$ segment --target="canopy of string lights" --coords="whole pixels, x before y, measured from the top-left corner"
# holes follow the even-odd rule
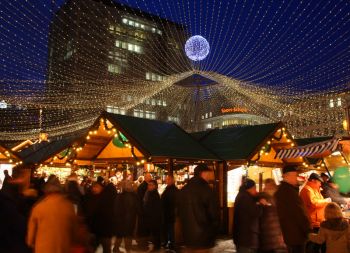
[[[280,113],[293,110],[295,117],[309,117],[322,112],[311,105],[309,110],[299,111],[292,106],[302,102],[315,103],[333,95],[349,91],[350,47],[350,4],[348,0],[302,1],[272,0],[206,0],[46,0],[40,1],[22,0],[2,1],[0,9],[0,53],[2,64],[0,71],[0,110],[1,118],[0,139],[19,139],[32,138],[42,131],[54,137],[89,127],[102,110],[111,107],[123,113],[133,110],[147,111],[150,106],[158,106],[159,119],[182,114],[181,123],[187,130],[199,118],[202,111],[212,111],[227,106],[248,109],[250,113],[265,117],[271,121],[278,121]],[[200,61],[192,61],[185,56],[185,43],[190,37],[201,34],[210,44],[210,53]],[[191,81],[190,85],[175,85],[181,83]],[[195,80],[209,80],[210,84]]]

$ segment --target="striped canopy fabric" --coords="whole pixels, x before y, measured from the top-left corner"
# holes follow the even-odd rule
[[[276,157],[276,158],[283,159],[289,158],[306,157],[310,157],[314,156],[319,155],[327,151],[328,151],[332,152],[336,150],[338,146],[339,139],[334,138],[334,139],[329,140],[320,142],[316,142],[308,145],[302,146],[297,147],[289,149],[282,149],[277,152]]]

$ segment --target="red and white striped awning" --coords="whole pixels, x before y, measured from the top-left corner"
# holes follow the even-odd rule
[[[289,149],[282,149],[277,152],[276,157],[276,158],[283,159],[289,158],[306,157],[311,157],[313,156],[320,155],[327,151],[332,152],[336,150],[338,145],[339,139],[333,139],[329,140],[320,142],[317,142],[303,146],[301,146]]]

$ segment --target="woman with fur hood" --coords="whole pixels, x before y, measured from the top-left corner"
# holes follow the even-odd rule
[[[350,227],[348,221],[344,219],[342,213],[341,208],[337,204],[332,202],[328,204],[325,208],[325,215],[326,221],[322,222],[318,234],[311,233],[309,236],[310,241],[314,242],[319,244],[326,243],[326,253],[350,253]]]

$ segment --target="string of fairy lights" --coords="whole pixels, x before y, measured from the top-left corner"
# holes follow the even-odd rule
[[[264,0],[246,1],[212,0],[203,2],[198,0],[114,0],[49,0],[40,2],[13,0],[2,4],[0,11],[0,53],[2,65],[0,72],[0,101],[2,124],[0,128],[0,139],[22,139],[35,138],[42,130],[52,136],[63,135],[89,127],[98,115],[109,106],[130,114],[134,110],[156,110],[159,115],[170,115],[187,129],[199,119],[203,111],[213,111],[225,106],[247,108],[250,113],[264,117],[270,121],[282,119],[276,115],[293,112],[293,117],[301,119],[319,114],[321,109],[311,105],[308,111],[299,111],[300,104],[306,101],[312,105],[345,91],[349,90],[350,44],[349,37],[350,3],[345,0],[308,1]],[[205,60],[196,62],[188,59],[184,51],[184,44],[191,35],[202,35],[209,42],[211,51]],[[208,85],[195,84],[177,85],[194,75],[198,75],[217,83]],[[152,109],[150,105],[159,107]]]

